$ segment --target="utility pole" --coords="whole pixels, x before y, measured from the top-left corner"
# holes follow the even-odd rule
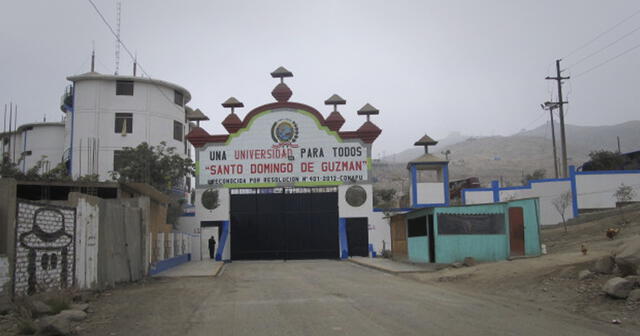
[[[541,104],[542,109],[545,110],[549,110],[550,116],[551,127],[552,137],[553,152],[554,166],[555,178],[559,178],[559,175],[556,145],[555,130],[554,121],[553,110],[557,108],[557,105],[553,103],[549,102],[545,102],[544,104]]]
[[[555,102],[558,106],[559,111],[560,127],[561,144],[562,158],[562,175],[564,178],[568,177],[567,155],[564,116],[563,105],[569,103],[562,100],[562,80],[569,79],[570,77],[561,77],[560,62],[562,60],[556,60],[556,77],[550,77],[548,76],[544,79],[549,80],[556,80],[558,87],[558,102]]]

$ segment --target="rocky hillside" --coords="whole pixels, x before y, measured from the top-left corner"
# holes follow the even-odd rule
[[[519,185],[523,175],[531,173],[537,169],[546,169],[546,177],[554,177],[553,160],[550,122],[531,130],[508,136],[467,137],[458,134],[447,138],[430,151],[437,154],[450,149],[450,180],[474,176],[479,177],[482,184],[487,185],[492,180],[501,178],[505,185]],[[589,152],[596,150],[617,150],[617,136],[620,136],[622,152],[640,150],[640,121],[632,121],[611,126],[582,126],[566,125],[569,164],[578,166],[587,161]],[[379,187],[393,187],[399,190],[407,182],[401,180],[407,178],[406,163],[422,154],[423,148],[414,147],[398,153],[384,157],[374,171]],[[559,126],[555,125],[558,147],[558,158],[560,158]]]

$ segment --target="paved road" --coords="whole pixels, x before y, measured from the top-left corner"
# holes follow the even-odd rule
[[[348,262],[328,261],[298,261],[272,262],[235,262],[226,266],[219,278],[193,278],[154,280],[147,284],[116,290],[96,303],[96,313],[92,314],[81,334],[94,335],[359,335],[583,335],[622,335],[631,333],[617,326],[589,321],[579,317],[523,304],[512,303],[500,298],[461,294],[366,268]]]

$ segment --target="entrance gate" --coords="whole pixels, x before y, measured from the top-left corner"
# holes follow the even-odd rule
[[[338,228],[338,198],[337,187],[328,188],[277,188],[255,189],[231,189],[230,213],[231,217],[231,260],[282,259],[337,259],[339,255]]]

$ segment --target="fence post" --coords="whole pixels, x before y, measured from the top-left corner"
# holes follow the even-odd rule
[[[499,189],[500,185],[498,180],[493,180],[491,183],[492,190],[493,194],[493,202],[496,203],[500,202],[500,198]]]
[[[156,248],[157,252],[156,253],[156,262],[161,261],[165,259],[165,254],[164,250],[165,244],[164,239],[165,241],[164,234],[165,233],[159,232],[157,235],[156,239],[157,243]]]
[[[579,216],[578,199],[577,187],[576,178],[576,170],[574,165],[570,165],[569,169],[571,184],[572,205],[573,215],[574,218]]]

